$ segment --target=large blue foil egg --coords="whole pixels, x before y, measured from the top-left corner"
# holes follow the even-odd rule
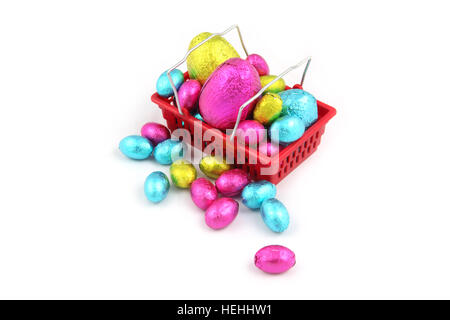
[[[304,121],[306,127],[308,127],[314,123],[318,118],[318,112],[317,101],[314,96],[307,92],[303,90],[299,89],[292,89],[278,93],[283,102],[281,116],[288,115],[293,115],[298,117]]]
[[[132,159],[139,160],[145,159],[149,157],[153,150],[153,146],[151,142],[147,139],[141,136],[136,135],[132,135],[124,138],[120,141],[119,146],[120,151],[126,156]]]
[[[264,201],[261,206],[260,211],[263,220],[268,227],[273,231],[278,233],[282,232],[288,228],[289,224],[289,215],[287,210],[283,204],[277,199],[272,198]]]
[[[146,196],[151,202],[156,203],[160,202],[165,199],[169,191],[170,185],[169,181],[166,175],[159,171],[155,171],[150,174],[146,179],[144,185],[144,191]]]
[[[175,161],[179,159],[183,158],[184,152],[184,146],[183,142],[177,140],[167,139],[156,146],[153,154],[156,161],[161,164],[166,165],[171,165]]]
[[[304,133],[305,129],[305,125],[303,121],[299,118],[295,116],[288,115],[283,117],[278,118],[270,127],[269,132],[272,142],[278,142],[282,144],[288,144],[299,139]]]
[[[264,201],[268,199],[274,198],[276,195],[276,189],[275,185],[265,180],[259,180],[261,181],[254,182],[247,185],[243,190],[241,195],[243,200],[244,205],[251,209],[259,209]]]
[[[167,75],[167,70],[160,75],[160,76],[157,81],[156,88],[157,92],[160,96],[167,97],[165,98],[170,97],[174,94],[169,79]],[[184,81],[184,76],[181,70],[176,69],[170,72],[170,74],[177,90],[178,90],[183,83]]]

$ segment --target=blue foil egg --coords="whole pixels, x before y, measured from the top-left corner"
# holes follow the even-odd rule
[[[153,150],[153,146],[151,142],[147,139],[141,136],[136,135],[132,135],[124,138],[120,141],[119,146],[120,151],[126,156],[132,159],[139,160],[145,159],[149,157]]]
[[[268,199],[263,202],[260,209],[260,212],[264,222],[272,231],[280,233],[287,229],[289,225],[289,215],[287,210],[283,204],[279,200],[272,198],[273,199]]]
[[[314,123],[318,118],[318,112],[317,101],[314,96],[307,92],[303,90],[299,89],[292,89],[278,93],[283,102],[282,107],[281,116],[287,115],[291,115],[296,116],[303,120],[307,128]]]
[[[196,113],[194,116],[195,118],[201,121],[204,121],[200,113]]]
[[[167,177],[164,173],[159,171],[155,171],[150,174],[146,179],[144,185],[144,191],[146,196],[151,202],[156,203],[160,202],[165,199],[169,191],[170,185],[169,181]]]
[[[159,95],[167,98],[172,96],[174,94],[169,79],[167,75],[167,70],[160,75],[160,76],[157,81],[156,88],[157,92]],[[174,69],[170,74],[177,90],[178,90],[183,83],[184,81],[184,77],[183,72],[177,69]]]
[[[161,164],[166,165],[170,165],[175,161],[179,159],[183,158],[184,152],[184,146],[183,142],[177,140],[167,139],[156,146],[153,154],[156,161]]]
[[[278,118],[270,127],[269,132],[272,142],[274,141],[278,142],[282,144],[288,144],[299,139],[304,133],[305,129],[305,125],[303,121],[299,118],[295,116],[288,115],[283,117]]]
[[[244,205],[251,209],[259,209],[264,201],[268,199],[274,198],[276,195],[276,189],[275,185],[265,180],[259,180],[261,181],[254,182],[247,185],[243,190],[241,195],[243,200]]]

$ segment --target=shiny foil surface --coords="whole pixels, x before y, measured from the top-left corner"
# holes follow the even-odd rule
[[[282,115],[291,115],[296,116],[303,120],[306,127],[311,126],[318,118],[318,112],[317,101],[314,96],[307,92],[303,90],[299,89],[293,89],[284,91],[279,94],[283,102]]]
[[[267,273],[273,274],[277,274],[285,272],[294,266],[296,262],[296,258],[294,252],[286,247],[279,245],[270,245],[260,249],[255,255],[254,260],[255,266]]]
[[[248,61],[254,66],[260,76],[268,75],[270,71],[267,63],[264,59],[264,58],[257,54],[251,54],[245,59]]]
[[[176,140],[168,139],[158,144],[155,148],[153,154],[155,159],[159,164],[168,165],[172,164],[176,160],[183,158],[184,152],[184,147],[183,142]]]
[[[244,120],[239,123],[236,133],[236,136],[239,142],[251,145],[255,145],[264,140],[266,136],[266,129],[262,124],[255,120]]]
[[[157,81],[156,88],[158,94],[163,97],[170,97],[174,95],[169,79],[167,75],[167,70],[160,75],[160,76]],[[184,77],[183,72],[177,69],[174,69],[170,74],[177,90],[178,90],[184,81]]]
[[[269,125],[279,117],[281,113],[282,109],[283,102],[279,95],[275,93],[267,93],[258,101],[254,109],[253,114],[253,118],[265,126]]]
[[[259,146],[258,151],[259,149],[259,152],[269,157],[271,157],[274,155],[278,154],[280,150],[280,148],[278,144],[269,142],[262,142]]]
[[[168,179],[166,175],[160,171],[155,171],[150,174],[146,179],[144,185],[144,191],[147,199],[154,203],[158,203],[165,199],[168,193],[170,188],[170,184]]]
[[[178,96],[181,107],[186,108],[191,114],[196,110],[198,101],[202,87],[199,81],[195,80],[188,80],[182,84],[178,92]]]
[[[129,158],[137,160],[142,160],[148,158],[151,154],[153,150],[153,146],[151,142],[147,139],[143,137],[136,135],[132,135],[126,137],[121,140],[119,144],[119,148],[122,153]]]
[[[286,84],[285,86],[285,81],[281,78],[278,80],[270,86],[263,92],[265,93],[269,93],[267,92],[273,93],[277,93],[282,91],[285,90]],[[263,87],[275,79],[278,76],[271,75],[267,75],[265,76],[261,76],[260,79],[261,83],[261,87]]]
[[[189,188],[196,178],[197,174],[195,167],[188,161],[183,159],[181,159],[172,163],[170,167],[170,173],[171,179],[174,185],[180,188]]]
[[[202,172],[207,176],[212,179],[216,179],[223,173],[228,170],[232,169],[232,166],[226,163],[225,159],[220,158],[213,156],[206,156],[201,159],[201,160],[199,164],[199,167]]]
[[[191,184],[190,190],[191,198],[198,208],[205,210],[218,198],[218,193],[215,185],[205,178],[198,178]]]
[[[288,144],[299,139],[303,135],[305,131],[305,126],[303,121],[299,118],[295,116],[288,115],[278,118],[271,126],[269,132],[272,140],[284,144]]]
[[[141,129],[141,135],[151,141],[154,146],[158,145],[159,143],[168,139],[170,139],[170,132],[168,128],[161,124],[154,122],[149,122],[144,125]]]
[[[274,198],[276,195],[276,189],[275,185],[269,182],[270,181],[261,180],[259,181],[253,182],[247,185],[243,190],[241,195],[243,200],[244,205],[251,209],[259,209],[264,201],[268,199]]]
[[[207,225],[211,228],[216,230],[225,228],[227,226],[236,218],[239,209],[239,205],[237,201],[231,198],[221,198],[214,201],[208,208],[205,213],[205,221]]]
[[[263,202],[260,208],[260,212],[264,222],[271,230],[275,232],[280,233],[287,229],[289,225],[289,214],[287,210],[283,204],[279,200],[272,198],[273,199],[268,199]]]
[[[233,169],[223,173],[216,181],[216,186],[219,192],[225,196],[229,197],[234,196],[240,195],[245,186],[250,183],[250,180],[247,173],[240,169]]]

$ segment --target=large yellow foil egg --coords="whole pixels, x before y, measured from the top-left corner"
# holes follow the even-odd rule
[[[195,168],[189,161],[182,159],[176,161],[171,165],[170,169],[170,173],[171,179],[174,185],[180,188],[189,188],[194,180],[196,179],[197,173]]]
[[[270,86],[263,92],[265,93],[269,93],[267,92],[273,93],[277,93],[285,90],[285,81],[281,78],[278,80]],[[277,77],[278,76],[270,75],[265,75],[267,76],[262,76],[260,77],[261,83],[261,87],[263,87],[269,83]]]
[[[203,85],[206,81],[211,73],[221,64],[230,58],[239,57],[239,55],[233,47],[227,40],[220,36],[215,36],[193,51],[187,58],[187,66],[190,78],[192,79],[196,79]],[[189,50],[212,34],[208,32],[203,32],[192,39],[189,46]]]
[[[225,160],[214,156],[206,156],[200,161],[199,166],[200,170],[207,176],[213,179],[217,179],[221,174],[233,168],[232,167],[231,165],[227,164]]]
[[[264,125],[269,125],[279,117],[281,113],[282,109],[282,105],[283,101],[279,95],[275,93],[267,93],[259,100],[253,112],[253,118],[257,121]]]

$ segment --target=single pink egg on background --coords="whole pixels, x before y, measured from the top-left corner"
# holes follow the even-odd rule
[[[207,225],[211,228],[216,230],[224,228],[230,224],[236,217],[239,209],[239,205],[237,201],[231,198],[221,198],[214,201],[208,208],[205,213],[205,221]]]
[[[233,169],[222,173],[216,181],[216,186],[219,192],[225,196],[229,197],[234,196],[240,195],[245,186],[250,183],[250,180],[247,173],[240,169]]]
[[[239,123],[236,133],[236,136],[240,142],[245,142],[246,144],[255,145],[260,141],[264,139],[266,135],[266,129],[262,124],[255,120],[244,120]]]
[[[191,113],[196,110],[197,104],[200,94],[202,87],[199,81],[191,79],[187,81],[182,84],[178,91],[178,95],[180,106],[187,109]]]
[[[193,201],[200,209],[205,210],[217,199],[218,193],[216,188],[213,183],[211,183],[208,179],[204,178],[198,178],[191,184],[190,191],[191,197]]]
[[[274,155],[279,153],[280,149],[278,144],[274,144],[270,142],[262,142],[259,146],[259,152],[263,154],[269,156],[267,157],[271,157]]]
[[[163,125],[155,122],[149,122],[144,125],[141,129],[141,135],[146,138],[150,140],[154,146],[155,146],[161,142],[171,138],[169,137],[171,137],[169,129]]]
[[[269,245],[259,250],[255,255],[254,262],[257,267],[263,271],[267,273],[276,274],[282,273],[288,270],[294,266],[296,262],[296,260],[294,252],[287,248],[283,246],[279,245]]]
[[[254,66],[260,76],[269,75],[270,70],[268,65],[264,58],[257,54],[251,54],[245,59],[251,64]]]

